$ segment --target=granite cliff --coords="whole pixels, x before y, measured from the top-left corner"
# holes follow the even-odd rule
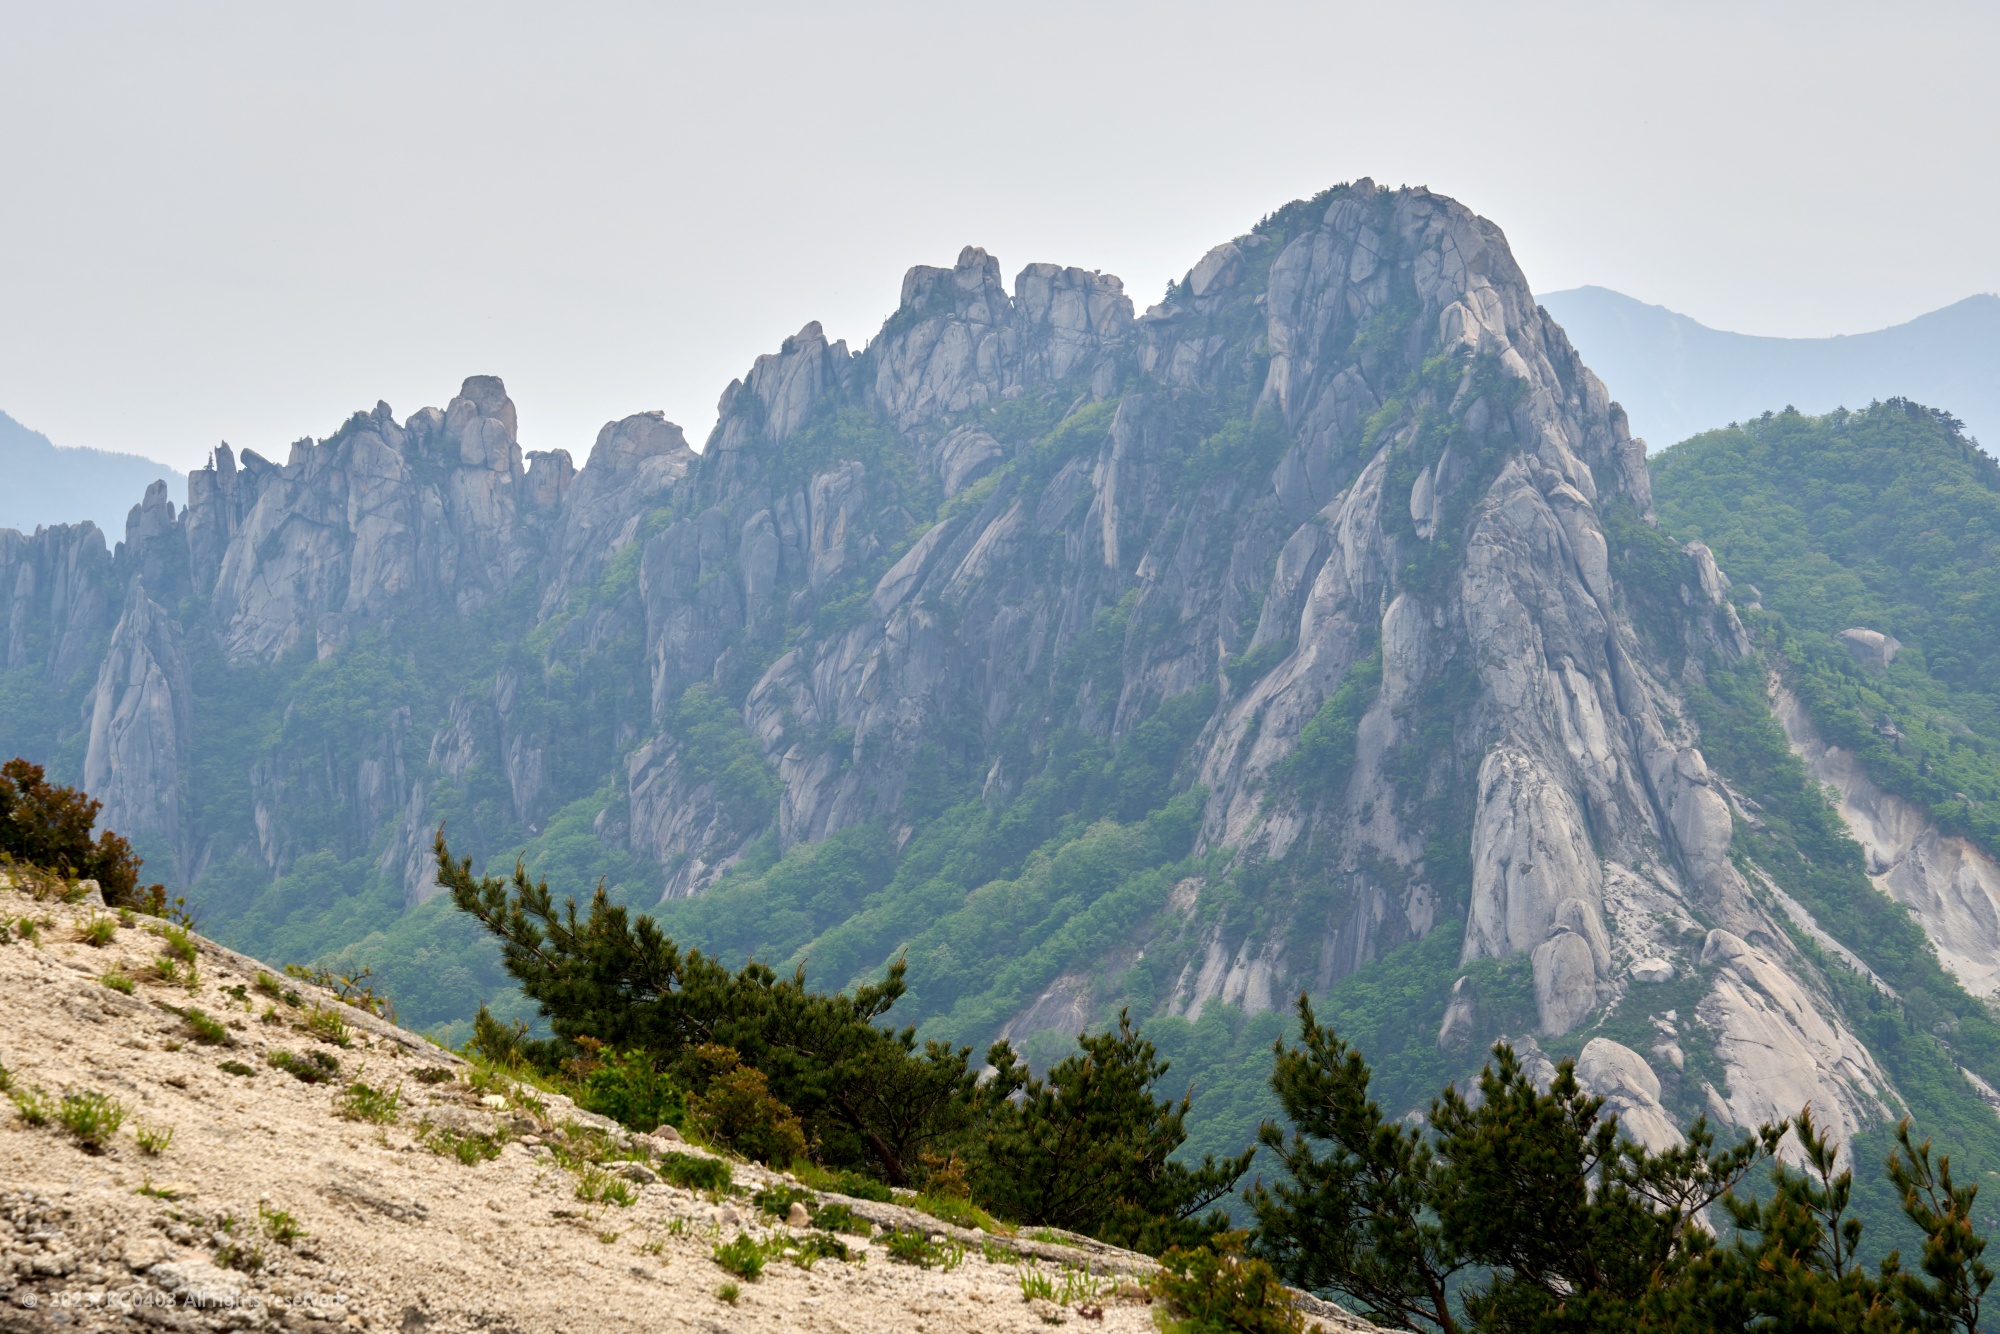
[[[563,450],[524,455],[502,382],[474,376],[443,410],[365,412],[279,463],[220,447],[177,514],[162,483],[136,507],[114,552],[91,525],[0,536],[9,689],[37,703],[10,725],[15,748],[74,770],[220,930],[395,965],[378,936],[431,897],[429,834],[446,820],[461,847],[519,849],[552,876],[598,876],[699,945],[810,964],[832,986],[906,955],[916,1016],[959,1040],[1071,1034],[1127,1005],[1163,1020],[1266,1013],[1391,961],[1421,959],[1422,1068],[1461,1072],[1500,1034],[1567,1055],[1649,1141],[1696,1113],[1742,1128],[1809,1104],[1842,1141],[1903,1114],[1907,1099],[1857,1018],[1842,959],[1858,958],[1738,835],[1761,824],[1759,798],[1710,765],[1687,683],[1763,667],[1713,556],[1655,531],[1644,444],[1531,292],[1497,227],[1441,195],[1360,182],[1288,206],[1208,254],[1143,314],[1113,276],[1034,263],[1013,280],[981,249],[906,275],[896,312],[859,352],[810,323],[723,392],[718,425],[699,454],[657,413],[607,424],[580,470]],[[1919,913],[1949,954],[1958,927]]]

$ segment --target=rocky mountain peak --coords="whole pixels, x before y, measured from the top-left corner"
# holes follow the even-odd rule
[[[1513,1036],[1596,1046],[1592,1066],[1649,1128],[1698,1105],[1734,1126],[1806,1098],[1841,1137],[1880,1121],[1897,1096],[1745,864],[1734,830],[1745,808],[1709,765],[1680,689],[1692,670],[1736,671],[1752,650],[1711,552],[1657,546],[1644,444],[1531,292],[1498,227],[1443,195],[1358,182],[1289,205],[1205,253],[1143,317],[1112,275],[1030,263],[1007,289],[985,250],[908,271],[896,310],[858,355],[810,322],[729,385],[702,455],[658,412],[608,422],[579,472],[565,450],[521,456],[514,411],[498,378],[470,377],[445,409],[363,412],[282,468],[219,448],[179,516],[151,496],[136,513],[114,576],[80,533],[0,542],[11,657],[93,675],[90,755],[147,776],[117,800],[189,849],[221,843],[279,873],[318,838],[379,893],[427,894],[429,833],[447,814],[493,844],[609,868],[664,911],[727,887],[729,912],[683,918],[702,947],[805,961],[837,985],[906,953],[911,994],[931,1032],[964,1043],[1075,1026],[1120,1007],[1195,1020],[1218,1003],[1255,1016],[1444,931],[1451,1003],[1431,1049],[1469,1050],[1503,976],[1529,997]],[[477,625],[505,651],[412,666],[438,689],[378,700],[310,754],[260,753],[242,827],[193,830],[169,783],[191,752],[188,672],[204,646],[236,668],[346,662],[364,636],[418,656],[428,627]],[[1690,978],[1674,1040],[1705,1032],[1713,1061],[1669,1070],[1594,1028],[1645,988]],[[1641,625],[1642,578],[1673,584]],[[979,952],[996,933],[1018,944],[1005,968]]]

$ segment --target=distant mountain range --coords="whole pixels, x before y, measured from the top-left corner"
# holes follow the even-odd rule
[[[7,479],[0,491],[0,528],[14,528],[31,534],[37,526],[93,520],[112,544],[123,538],[126,515],[155,479],[171,479],[177,500],[183,496],[180,472],[168,465],[134,455],[84,448],[64,448],[0,411],[0,477]]]
[[[1979,294],[1893,327],[1861,334],[1814,339],[1751,336],[1713,329],[1676,312],[1601,287],[1587,286],[1538,297],[1629,414],[1632,431],[1658,450],[1709,429],[1790,405],[1809,413],[1866,406],[1871,400],[1904,397],[1953,413],[1990,452],[2000,445],[2000,296]]]

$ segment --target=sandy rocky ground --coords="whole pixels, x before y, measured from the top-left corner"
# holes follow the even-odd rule
[[[846,1203],[875,1236],[845,1236],[854,1259],[819,1258],[809,1269],[776,1257],[728,1303],[713,1248],[745,1231],[759,1240],[808,1238],[803,1207],[781,1222],[757,1209],[749,1195],[788,1178],[733,1161],[736,1194],[688,1191],[659,1179],[660,1153],[702,1151],[624,1129],[536,1090],[473,1087],[471,1066],[431,1043],[291,978],[275,1000],[258,987],[262,965],[195,935],[197,982],[159,978],[160,923],[140,916],[94,947],[81,931],[102,909],[35,897],[13,885],[0,890],[0,1058],[16,1091],[107,1094],[128,1112],[102,1152],[90,1153],[57,1120],[30,1126],[12,1104],[0,1103],[0,1331],[59,1329],[506,1331],[638,1330],[981,1331],[1155,1328],[1144,1257],[1066,1234],[999,1238],[950,1226],[905,1207],[819,1194],[818,1203]],[[401,1092],[397,1118],[386,1125],[342,1119],[335,1106],[351,1080]],[[920,1229],[943,1260],[927,1268],[890,1260],[887,1232]],[[468,1164],[434,1146],[450,1133],[491,1135],[504,1145],[497,1157]],[[335,1057],[339,1077],[307,1084],[268,1063],[267,1056]],[[1301,1298],[1310,1317],[1329,1331],[1373,1328],[1322,1302]],[[559,1163],[556,1149],[585,1139],[611,1155],[598,1166]],[[585,1183],[623,1182],[631,1205],[578,1198]],[[1040,1272],[1069,1302],[1024,1298],[1023,1274]],[[315,1011],[345,1027],[345,1047],[314,1036],[307,1026]],[[225,1024],[222,1042],[199,1042],[188,1008]],[[158,1154],[141,1147],[139,1133],[172,1129],[172,1142]],[[116,969],[135,981],[130,996],[100,981]]]

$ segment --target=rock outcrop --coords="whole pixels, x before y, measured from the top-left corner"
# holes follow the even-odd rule
[[[1937,950],[1939,962],[1973,995],[1990,1001],[2000,996],[2000,863],[1970,839],[1942,834],[1918,806],[1882,789],[1864,774],[1852,752],[1825,743],[1795,696],[1773,680],[1772,708],[1811,778],[1837,791],[1839,813],[1865,854],[1870,881],[1912,912]]]
[[[1294,204],[1204,255],[1158,306],[1137,314],[1116,277],[1037,262],[1008,282],[983,249],[907,273],[896,311],[859,353],[809,323],[728,387],[700,455],[656,412],[608,423],[580,472],[561,449],[522,456],[513,406],[491,376],[399,423],[383,404],[277,464],[223,447],[191,481],[185,512],[149,494],[113,557],[92,528],[0,537],[0,577],[12,598],[4,654],[55,681],[94,677],[88,769],[193,869],[249,859],[274,876],[316,851],[406,904],[430,894],[429,835],[442,820],[477,847],[517,847],[559,828],[563,858],[642,858],[648,900],[701,896],[728,872],[864,826],[898,855],[947,807],[1006,815],[1085,750],[1131,782],[1105,810],[1128,825],[1190,792],[1191,840],[1146,868],[1160,883],[1077,954],[1031,965],[979,1038],[1105,1016],[1126,1000],[1197,1019],[1213,1004],[1268,1011],[1437,931],[1453,931],[1460,973],[1436,1041],[1469,1057],[1507,1016],[1474,982],[1503,974],[1533,996],[1515,1035],[1584,1046],[1592,1077],[1651,1144],[1693,1107],[1741,1127],[1810,1099],[1843,1136],[1894,1113],[1896,1093],[1738,862],[1735,798],[1705,761],[1677,681],[1751,653],[1722,571],[1700,543],[1666,556],[1670,627],[1641,627],[1608,521],[1652,522],[1644,444],[1531,293],[1498,228],[1448,198],[1361,181]],[[202,825],[171,795],[212,720],[190,702],[189,674],[283,682],[228,824]],[[1995,886],[1965,850],[1884,833],[1884,863],[1965,978],[1994,953]],[[1615,1006],[1644,1006],[1692,978],[1700,984],[1644,1056],[1590,1031]],[[874,969],[931,924],[918,916],[849,933],[841,967]],[[913,987],[953,996],[963,974],[943,951],[912,969]],[[1728,1088],[1701,1089],[1682,1069],[1692,1046],[1718,1055]],[[1016,921],[1024,951],[1069,918]],[[1035,910],[1082,915],[1081,891]]]
[[[9,1127],[0,1150],[0,1328],[340,1329],[705,1330],[748,1328],[883,1334],[912,1328],[1033,1332],[1072,1320],[1130,1334],[1154,1329],[1150,1258],[1072,1234],[995,1235],[958,1227],[908,1206],[806,1190],[797,1179],[740,1161],[720,1164],[743,1194],[781,1187],[817,1209],[838,1203],[851,1219],[848,1236],[812,1231],[805,1208],[778,1220],[746,1200],[663,1181],[662,1154],[715,1157],[706,1150],[629,1130],[551,1093],[473,1075],[460,1058],[300,980],[260,1023],[241,996],[267,972],[255,961],[194,935],[200,978],[192,987],[152,979],[145,965],[157,941],[133,928],[95,949],[75,940],[86,909],[28,903],[0,885],[0,901],[50,918],[45,946],[0,949],[0,1001],[9,1015],[0,1056],[17,1089],[96,1095],[123,1120],[90,1149],[53,1124]],[[1060,1301],[1023,1298],[1022,1267],[1095,1274],[1092,1292]],[[933,1236],[960,1254],[943,1268],[892,1262],[885,1236],[897,1231]],[[715,1244],[745,1234],[772,1258],[755,1281],[728,1284]],[[1294,1293],[1300,1310],[1330,1334],[1374,1329],[1332,1303]],[[342,1115],[348,1081],[366,1079],[396,1092],[365,1121]],[[192,1041],[179,1009],[192,1001],[224,1037]],[[113,965],[140,982],[131,996],[101,985],[94,975]],[[594,1183],[601,1201],[585,1208],[582,1187]],[[614,1172],[621,1190],[615,1200],[601,1191]]]

